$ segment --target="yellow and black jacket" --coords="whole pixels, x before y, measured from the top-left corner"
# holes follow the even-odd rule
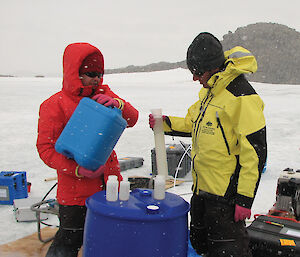
[[[211,196],[215,196],[219,199],[229,200],[247,208],[251,208],[255,196],[266,159],[267,148],[266,139],[266,126],[263,112],[264,103],[246,79],[243,73],[253,73],[258,69],[255,57],[247,50],[241,47],[236,47],[224,53],[226,59],[224,69],[212,76],[208,82],[210,89],[202,88],[199,94],[199,100],[190,107],[185,118],[169,116],[164,123],[165,134],[177,136],[192,136],[192,159],[193,187],[194,193],[205,192]]]

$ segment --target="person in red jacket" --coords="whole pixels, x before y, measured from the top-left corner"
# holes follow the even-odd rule
[[[37,147],[38,153],[45,164],[54,169],[56,169],[58,177],[57,200],[59,204],[59,215],[60,227],[47,253],[47,257],[57,256],[69,257],[73,257],[77,256],[83,242],[83,232],[86,213],[85,200],[90,196],[99,191],[103,190],[109,175],[117,175],[120,182],[121,181],[120,168],[115,150],[112,152],[105,165],[101,166],[95,171],[88,170],[78,165],[75,160],[69,158],[55,151],[55,144],[57,140],[81,99],[85,97],[93,98],[96,101],[105,106],[113,106],[121,109],[123,118],[127,121],[128,127],[134,126],[138,119],[138,111],[128,102],[116,95],[108,86],[103,84],[104,64],[103,56],[99,49],[87,43],[74,43],[67,46],[64,52],[63,59],[63,81],[62,90],[53,95],[41,104],[39,113]]]

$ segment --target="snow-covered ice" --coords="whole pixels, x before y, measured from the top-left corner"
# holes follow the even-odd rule
[[[30,197],[38,197],[42,198],[56,181],[45,182],[43,179],[56,176],[55,170],[49,168],[40,160],[35,147],[37,132],[38,110],[42,101],[61,89],[62,78],[0,78],[0,118],[1,122],[0,165],[0,171],[27,171],[27,180],[32,183]],[[151,150],[154,146],[154,138],[152,130],[148,127],[148,116],[151,109],[162,108],[163,114],[180,116],[184,116],[189,106],[197,100],[201,85],[197,82],[193,82],[189,70],[177,69],[176,70],[147,73],[117,74],[105,75],[104,80],[118,95],[131,102],[140,112],[139,120],[135,127],[125,130],[115,149],[119,158],[130,156],[143,157],[145,161],[142,167],[126,171],[121,174],[129,175],[149,175],[151,171]],[[257,83],[252,84],[265,103],[265,114],[267,126],[268,150],[268,157],[267,170],[262,176],[259,188],[252,210],[252,214],[265,213],[271,208],[275,200],[275,195],[277,180],[281,171],[288,167],[300,170],[300,135],[299,131],[300,123],[300,85],[281,85]],[[13,207],[6,205],[0,205],[0,230],[1,244],[16,240],[37,231],[36,223],[19,223],[15,221]],[[189,174],[183,179],[187,181],[174,189],[168,191],[179,194],[189,202],[191,195],[191,175]],[[166,143],[177,143],[181,140],[189,144],[191,139],[183,138],[174,138],[166,136]],[[50,221],[56,222],[56,217],[52,217]],[[51,193],[50,197],[55,197],[55,193]]]

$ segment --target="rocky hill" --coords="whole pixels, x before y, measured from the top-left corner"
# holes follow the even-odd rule
[[[183,62],[168,63],[170,62],[163,62],[153,63],[148,65],[142,66],[137,66],[131,65],[123,68],[111,69],[106,69],[105,72],[106,74],[119,73],[124,73],[143,72],[147,72],[158,71],[174,69],[179,68],[187,68],[185,61],[181,61]]]
[[[234,33],[230,32],[223,36],[223,40],[222,43],[225,50],[232,48],[234,46],[239,45],[244,47],[252,52],[256,56],[258,64],[258,71],[250,76],[250,80],[260,82],[286,84],[300,84],[300,33],[295,30],[283,25],[272,23],[256,23],[237,29]]]
[[[258,64],[258,71],[254,74],[250,75],[249,78],[252,81],[277,84],[300,84],[300,33],[294,29],[288,27],[284,25],[273,23],[258,23],[239,28],[234,32],[228,32],[221,41],[225,51],[226,50],[238,45],[242,46],[249,50],[256,56]],[[129,66],[125,68],[106,70],[106,73],[113,73],[144,72],[173,69],[181,67],[182,68],[187,68],[186,65],[185,60],[175,63],[161,62],[143,66]]]

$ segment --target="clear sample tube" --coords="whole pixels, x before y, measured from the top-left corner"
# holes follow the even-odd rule
[[[162,109],[152,109],[151,111],[153,116],[155,119],[155,124],[153,129],[155,141],[156,165],[157,163],[157,172],[159,175],[163,175],[166,179],[168,175],[168,170],[167,159],[165,143],[164,133],[163,126]]]
[[[161,175],[157,175],[154,180],[154,193],[153,198],[157,200],[163,200],[165,197],[165,176]]]

